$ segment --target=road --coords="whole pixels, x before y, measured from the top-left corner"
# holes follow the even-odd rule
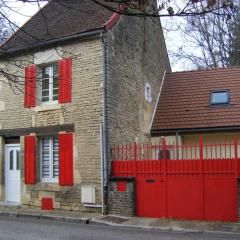
[[[228,235],[207,234],[197,233],[186,233],[168,232],[148,230],[134,229],[97,225],[89,224],[91,225],[59,222],[48,221],[38,220],[31,220],[8,218],[0,218],[0,240],[70,240],[159,240],[194,240],[219,240],[226,239],[231,240],[240,239],[240,236],[226,234]]]

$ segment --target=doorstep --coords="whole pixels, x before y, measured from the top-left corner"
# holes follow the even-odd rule
[[[9,208],[14,207],[20,208],[19,207],[22,205],[18,202],[12,202],[0,201],[0,207],[11,207]]]

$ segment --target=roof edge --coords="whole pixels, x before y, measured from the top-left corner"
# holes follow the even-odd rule
[[[212,132],[216,132],[233,131],[240,130],[240,125],[235,125],[237,126],[226,126],[212,127],[194,128],[188,128],[170,129],[165,129],[151,130],[151,132],[150,132],[152,136],[155,136],[163,134],[163,135],[165,134],[167,135],[179,133],[201,133],[205,132],[209,133]]]
[[[125,4],[119,4],[119,7],[117,8],[117,12],[114,12],[112,15],[104,24],[105,31],[107,31],[111,29],[117,22],[119,19],[121,15],[119,12],[123,11],[126,7]]]
[[[111,29],[117,22],[120,17],[120,14],[116,13],[113,13],[113,14],[109,19],[108,21],[104,23],[104,27],[105,31],[107,31]]]
[[[157,98],[155,105],[154,111],[152,117],[150,125],[150,130],[151,132],[153,122],[155,117],[156,112],[158,105],[160,97],[162,91],[163,85],[165,81],[166,72],[166,68],[162,77],[162,82],[161,82]]]
[[[5,50],[0,50],[3,52],[0,52],[0,57],[2,56],[6,56],[24,51],[25,50],[32,50],[39,47],[43,47],[52,45],[57,43],[64,42],[72,40],[75,40],[83,38],[93,37],[94,36],[99,35],[104,32],[104,27],[100,27],[100,28],[93,29],[88,31],[82,32],[67,36],[63,37],[40,42],[26,47],[11,49],[4,51]]]

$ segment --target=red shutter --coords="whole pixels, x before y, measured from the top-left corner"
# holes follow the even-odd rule
[[[59,103],[64,103],[71,102],[71,79],[72,71],[71,73],[72,67],[72,60],[70,59],[63,59],[59,61],[59,99]]]
[[[24,155],[25,176],[25,184],[35,184],[35,137],[33,136],[25,136]]]
[[[62,134],[59,134],[58,138],[59,140],[59,184],[63,186],[68,186],[73,185],[73,137],[72,133],[66,133]]]
[[[36,65],[31,65],[26,67],[25,68],[25,86],[24,103],[24,107],[27,108],[34,107],[35,105],[35,89],[36,83],[35,85],[36,77]]]

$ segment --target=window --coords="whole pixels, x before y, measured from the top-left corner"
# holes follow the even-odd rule
[[[58,147],[58,138],[56,137],[45,137],[41,138],[41,177],[42,181],[47,182],[56,182],[58,181],[59,171],[59,166]]]
[[[213,105],[224,104],[228,104],[229,102],[229,91],[227,90],[222,90],[220,91],[211,91],[211,104]]]
[[[145,88],[145,100],[149,102],[151,102],[152,101],[151,90],[150,84],[146,83]]]
[[[44,103],[56,101],[58,100],[58,65],[56,64],[52,64],[54,65],[49,65],[42,68],[41,69],[42,82],[41,95],[41,102],[45,102]]]

